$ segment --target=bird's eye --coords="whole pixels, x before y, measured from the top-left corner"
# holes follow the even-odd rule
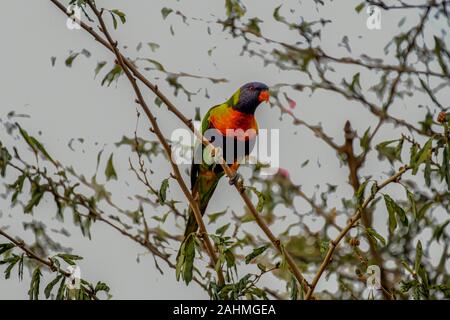
[[[255,89],[253,88],[255,87],[251,86],[250,85],[249,90],[253,90],[252,91]]]

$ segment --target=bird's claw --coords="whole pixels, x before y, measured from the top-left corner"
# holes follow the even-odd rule
[[[229,184],[231,185],[235,185],[239,182],[238,181],[242,179],[242,177],[239,173],[235,173],[229,180]]]

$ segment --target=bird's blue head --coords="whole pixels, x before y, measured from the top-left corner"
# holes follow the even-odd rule
[[[253,114],[261,102],[268,102],[270,97],[269,93],[269,89],[267,85],[263,83],[259,82],[251,82],[242,86],[235,94],[231,99],[232,105],[235,110],[248,114]]]

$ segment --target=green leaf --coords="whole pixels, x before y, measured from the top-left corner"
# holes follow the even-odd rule
[[[430,187],[431,183],[431,162],[429,161],[427,161],[425,165],[424,174],[425,183],[427,187]]]
[[[110,289],[108,285],[104,283],[99,281],[96,285],[94,290],[96,294],[97,293],[101,291],[103,291],[109,293]]]
[[[25,171],[23,174],[19,176],[15,182],[10,186],[14,191],[14,192],[11,198],[11,204],[13,205],[16,203],[17,199],[17,198],[22,191],[25,180],[27,178],[27,174]]]
[[[195,254],[195,237],[192,233],[191,235],[186,242],[185,255],[185,259],[183,269],[183,277],[186,284],[188,284],[191,282],[193,275],[194,262]]]
[[[105,171],[105,175],[108,181],[112,179],[117,180],[117,175],[116,171],[114,167],[113,160],[113,154],[111,154],[107,163],[107,165]]]
[[[183,269],[186,253],[186,244],[187,238],[186,241],[183,241],[180,247],[176,260],[176,278],[178,282]]]
[[[444,148],[443,153],[442,162],[440,171],[441,175],[445,180],[447,184],[449,192],[450,190],[450,143],[448,143]]]
[[[259,269],[260,270],[263,272],[265,272],[267,270],[266,266],[261,263],[257,263],[257,266]]]
[[[211,48],[207,51],[207,52],[209,56],[212,56],[213,51],[218,47],[215,46]],[[201,121],[201,119],[194,119],[197,121]]]
[[[40,281],[42,274],[39,267],[37,267],[34,271],[32,275],[32,278],[30,284],[30,288],[28,292],[28,293],[30,300],[37,300],[39,299],[39,295]]]
[[[40,202],[44,194],[44,190],[38,187],[34,190],[32,197],[29,201],[24,207],[24,213],[32,213],[34,207],[38,205]]]
[[[362,2],[355,7],[355,11],[358,13],[360,13],[365,6],[366,3],[364,2]]]
[[[243,16],[245,14],[246,10],[239,0],[226,0],[225,2],[226,12],[227,16],[233,18],[239,18]]]
[[[2,243],[4,244],[0,244],[0,255],[15,247],[15,244],[11,243]]]
[[[410,166],[412,166],[415,161],[416,155],[417,157],[418,148],[417,144],[412,144],[412,146],[410,148]]]
[[[308,159],[301,164],[301,168],[303,168],[308,165],[308,164],[310,160]]]
[[[126,17],[125,13],[124,13],[121,11],[117,9],[112,10],[111,12],[119,17],[123,25],[124,24],[126,23]]]
[[[430,138],[425,144],[424,146],[416,155],[412,160],[410,164],[411,168],[413,169],[412,174],[416,176],[418,169],[420,165],[421,164],[428,160],[431,155],[432,146],[432,142],[433,138]]]
[[[221,236],[224,234],[229,227],[230,225],[230,223],[228,223],[217,229],[215,233]]]
[[[249,19],[249,21],[247,25],[248,30],[253,33],[257,35],[261,35],[261,30],[259,24],[260,22],[261,24],[262,20],[256,17],[254,18]]]
[[[387,243],[385,239],[377,232],[374,229],[370,228],[366,228],[366,232],[369,236],[370,237],[376,242],[377,240],[384,246],[386,246]]]
[[[245,263],[248,264],[255,258],[263,253],[270,247],[269,245],[265,245],[265,246],[260,247],[253,250],[250,254],[245,257]]]
[[[258,202],[256,208],[257,211],[260,212],[263,210],[266,199],[264,195],[265,194],[259,193],[258,196]]]
[[[158,70],[164,72],[165,72],[165,69],[163,65],[159,62],[153,59],[145,58],[146,59],[141,59],[148,62],[154,65],[157,71]],[[151,69],[150,67],[149,69]]]
[[[120,65],[117,64],[106,74],[101,83],[102,86],[106,83],[108,87],[112,84],[112,82],[118,79],[123,72],[123,71]]]
[[[228,249],[224,251],[225,260],[226,262],[227,268],[231,268],[236,265],[235,260],[235,258],[231,250]]]
[[[406,20],[406,17],[404,17],[398,22],[397,26],[400,27],[402,27],[404,24]]]
[[[63,275],[60,274],[45,287],[44,291],[46,299],[48,299],[50,296],[51,292],[54,287],[59,281]]]
[[[56,257],[60,257],[62,259],[67,263],[70,265],[74,265],[77,264],[73,261],[75,260],[82,260],[83,258],[83,257],[75,255],[69,254],[57,254]]]
[[[6,169],[9,163],[12,158],[7,149],[3,147],[1,141],[0,142],[0,175],[1,177],[5,177],[6,171]]]
[[[61,279],[60,286],[59,286],[56,298],[56,300],[62,300],[64,299],[65,287],[66,289],[65,281],[65,277]]]
[[[147,44],[150,48],[152,52],[154,52],[161,47],[160,46],[160,45],[156,43],[150,42],[147,43]]]
[[[167,218],[170,213],[170,211],[166,212],[162,217],[156,216],[154,216],[151,218],[159,222],[163,223],[165,222]]]
[[[24,261],[24,258],[25,254],[23,253],[20,258],[19,262],[18,271],[18,275],[19,281],[22,281],[23,279]]]
[[[437,58],[439,64],[444,74],[448,74],[447,64],[445,62],[442,52],[445,52],[444,48],[444,44],[443,44],[441,39],[436,36],[434,36],[435,44],[434,52]]]
[[[298,296],[298,290],[297,281],[295,277],[293,276],[291,276],[290,287],[291,287],[291,291],[290,296],[291,300],[297,300]]]
[[[156,97],[154,101],[154,102],[159,108],[162,104],[162,100],[158,97]]]
[[[114,29],[117,29],[118,25],[118,24],[117,20],[115,16],[111,11],[111,16],[113,21],[113,25]]]
[[[216,222],[218,218],[222,216],[226,213],[228,209],[226,209],[224,210],[219,212],[213,213],[208,215],[209,220],[209,224],[214,223]]]
[[[417,219],[417,215],[418,216],[416,203],[414,197],[414,195],[407,189],[406,188],[407,197],[409,201],[411,206],[411,210],[414,217]]]
[[[101,70],[107,63],[106,61],[100,61],[102,62],[98,62],[94,72],[95,74],[94,78],[96,77]]]
[[[381,143],[376,146],[376,149],[379,153],[379,158],[382,159],[385,157],[389,160],[390,164],[397,160],[401,161],[401,155],[404,139],[395,139],[397,140],[392,140],[386,141]],[[399,143],[395,146],[390,145],[396,142],[397,142]]]
[[[265,204],[266,198],[264,194],[255,188],[253,187],[252,187],[248,189],[252,190],[255,194],[256,194],[258,198],[258,202],[256,208],[257,211],[260,212],[263,210]]]
[[[406,261],[402,260],[401,264],[402,262],[402,264],[408,272],[412,275],[414,274],[414,272]]]
[[[393,200],[387,195],[384,195],[385,204],[388,212],[389,218],[389,229],[392,234],[395,230],[397,226],[397,222],[395,212],[395,210],[392,204],[393,204]]]
[[[376,182],[372,184],[371,189],[371,196],[374,197],[375,197],[375,196],[379,190],[378,184]]]
[[[427,211],[433,204],[433,202],[427,202],[420,208],[417,214],[417,221],[420,221],[425,215]]]
[[[408,226],[408,220],[405,212],[403,208],[402,208],[394,202],[394,208],[396,212],[397,216],[404,226]]]
[[[322,240],[320,244],[320,248],[319,249],[322,256],[323,258],[325,255],[328,251],[330,247],[330,241],[326,240]]]
[[[420,265],[419,268],[418,272],[417,272],[420,277],[422,281],[422,294],[427,300],[429,297],[429,278],[425,268],[423,265]]]
[[[361,148],[365,151],[369,148],[370,136],[370,127],[368,127],[365,132],[363,136],[360,140],[360,144]]]
[[[414,268],[415,268],[416,273],[418,273],[421,263],[423,254],[423,251],[421,242],[420,239],[417,243],[416,248],[416,255]]]
[[[360,79],[360,73],[358,72],[353,76],[352,81],[349,87],[351,91],[355,92],[361,90]]]
[[[361,206],[364,199],[363,200],[364,194],[364,192],[368,182],[370,181],[368,180],[367,180],[361,184],[358,189],[355,195],[355,197],[357,201],[358,206]]]
[[[161,12],[163,19],[166,19],[169,14],[173,12],[173,9],[165,7],[163,8],[162,8]]]
[[[159,191],[158,196],[159,203],[162,205],[164,204],[166,200],[167,190],[169,186],[169,181],[167,178],[162,181]]]
[[[397,217],[404,226],[408,226],[408,219],[407,219],[405,211],[388,195],[384,195],[385,202],[389,213],[389,222],[391,233],[395,230],[397,223],[397,218],[396,220]],[[394,222],[395,219],[395,224]]]
[[[275,20],[279,22],[284,22],[282,23],[286,22],[285,18],[284,17],[280,15],[280,10],[282,5],[278,5],[280,6],[276,7],[273,13],[273,16]]]
[[[77,57],[79,54],[79,52],[75,53],[73,53],[68,56],[70,57],[67,57],[65,61],[65,65],[70,68],[71,67],[72,67],[74,61]]]
[[[31,136],[17,123],[16,123],[22,136],[27,143],[33,150],[36,154],[39,151],[46,159],[50,161],[56,166],[57,166],[56,162],[53,159],[49,154],[41,143],[36,139],[32,136]]]
[[[117,30],[118,24],[116,17],[116,16],[119,17],[120,20],[122,24],[125,24],[126,22],[126,15],[121,11],[117,9],[113,9],[115,10],[110,10],[110,13],[113,20],[113,25],[115,30],[116,28]]]
[[[5,276],[5,279],[9,279],[10,277],[11,272],[14,267],[21,259],[21,257],[17,255],[14,254],[13,256],[6,259],[2,261],[0,261],[0,265],[4,264],[8,264],[8,266],[5,270],[4,272]]]
[[[433,233],[433,237],[439,244],[440,239],[444,233],[444,231],[447,226],[450,222],[450,220],[448,220],[442,224],[437,226]]]
[[[190,283],[193,277],[194,263],[195,255],[196,247],[195,249],[196,243],[196,238],[194,233],[192,233],[184,240],[179,251],[176,261],[177,261],[176,266],[176,278],[178,282],[181,275],[186,284]]]

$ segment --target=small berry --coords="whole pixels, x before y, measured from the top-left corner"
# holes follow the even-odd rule
[[[356,247],[358,247],[360,244],[360,242],[358,238],[351,238],[349,242],[351,246]]]
[[[437,122],[442,123],[444,123],[445,122],[447,117],[447,113],[445,111],[441,111],[438,115],[437,120]]]

